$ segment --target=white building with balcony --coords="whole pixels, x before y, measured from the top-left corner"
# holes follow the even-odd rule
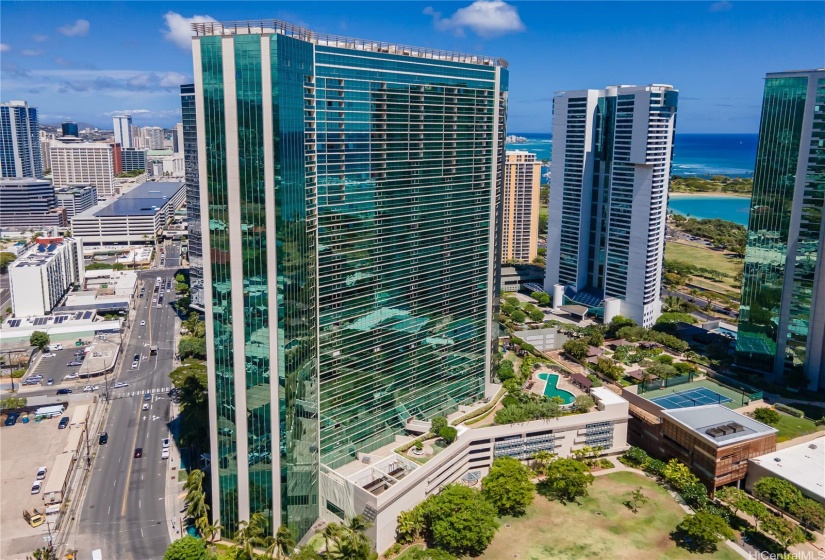
[[[20,318],[35,315],[48,315],[70,290],[73,285],[82,285],[85,277],[85,268],[83,258],[83,242],[81,238],[55,237],[53,238],[38,238],[34,246],[27,252],[22,255],[9,266],[9,273],[12,307],[15,317]]]

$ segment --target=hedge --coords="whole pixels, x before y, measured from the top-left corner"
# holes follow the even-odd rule
[[[506,390],[502,387],[491,400],[491,401],[483,406],[460,417],[451,423],[454,426],[456,426],[480,416],[484,414],[496,406],[501,398],[506,394]]]
[[[777,410],[778,410],[799,418],[804,418],[804,412],[800,410],[787,405],[780,403],[774,405]]]

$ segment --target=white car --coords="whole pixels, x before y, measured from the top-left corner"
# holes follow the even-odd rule
[[[146,321],[145,320],[141,320],[140,322],[140,326],[144,326],[146,325]]]
[[[137,369],[139,366],[139,362],[136,360],[132,362],[132,369]]]
[[[157,298],[155,297],[153,297],[152,301],[154,304],[157,300]]]
[[[47,471],[47,467],[45,466],[40,466],[37,472],[36,479],[37,481],[45,479]]]
[[[99,388],[99,386],[95,385],[94,386],[90,385],[84,387],[83,392],[93,392],[98,390]]]
[[[162,442],[162,446],[165,450],[166,449],[170,447],[170,442],[169,438],[164,438]]]
[[[44,356],[41,357],[46,358],[55,357],[56,355],[55,353],[49,352],[42,355]]]
[[[64,380],[69,380],[78,379],[79,377],[80,376],[76,373],[72,373],[64,376]]]
[[[142,409],[143,410],[149,410],[150,404],[147,402],[143,404]]]
[[[168,459],[170,454],[170,449],[167,447],[162,449],[162,453],[161,458],[163,460]]]
[[[40,493],[42,485],[42,482],[39,480],[35,480],[32,485],[31,490],[31,494],[36,494]]]
[[[116,382],[115,384],[114,382],[113,388],[120,388],[127,387],[129,384],[125,382]]]

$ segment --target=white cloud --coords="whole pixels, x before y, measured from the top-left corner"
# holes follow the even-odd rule
[[[452,30],[459,35],[463,35],[466,27],[481,37],[488,38],[499,36],[508,33],[525,31],[525,26],[518,14],[517,9],[501,0],[475,0],[471,5],[458,10],[451,16],[447,18],[442,18],[441,13],[436,11],[431,7],[425,8],[424,13],[432,16],[436,28],[443,31]]]
[[[38,34],[32,35],[32,39],[36,42],[44,42],[48,40],[50,38],[46,35]]]
[[[132,109],[123,109],[125,110],[109,111],[102,114],[105,116],[111,117],[115,115],[125,115],[123,114],[144,118],[165,119],[179,116],[182,112],[178,109],[168,110]]]
[[[90,29],[90,25],[89,21],[82,19],[78,19],[74,24],[63,26],[57,30],[64,35],[69,36],[83,36],[87,35]]]
[[[0,43],[0,52],[8,52],[12,50],[10,45],[9,45],[5,43]]]
[[[24,56],[34,57],[37,56],[41,56],[45,51],[41,49],[36,50],[32,49],[26,49],[20,52]]]
[[[733,6],[731,2],[727,0],[722,0],[722,1],[711,4],[710,9],[711,12],[720,12],[727,11],[731,10]]]
[[[210,16],[206,15],[195,15],[188,18],[171,11],[164,14],[164,19],[167,27],[164,31],[164,35],[165,39],[175,44],[181,48],[187,50],[191,50],[191,39],[192,35],[191,24],[194,23],[211,22],[216,20]]]

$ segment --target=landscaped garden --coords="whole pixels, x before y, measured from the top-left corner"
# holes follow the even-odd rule
[[[798,418],[779,411],[779,421],[772,426],[778,429],[777,440],[779,442],[787,441],[817,431],[818,427],[815,422],[807,418]]]
[[[678,547],[670,534],[685,516],[685,512],[656,480],[631,472],[616,472],[597,477],[589,491],[589,496],[565,505],[537,496],[523,517],[504,517],[496,537],[480,558],[499,559],[516,557],[524,559],[563,559],[570,560],[600,558],[643,560],[706,558],[736,559],[739,555],[722,543],[714,554],[697,554]],[[638,513],[634,514],[626,503],[632,493],[640,488],[648,501],[638,507]]]

